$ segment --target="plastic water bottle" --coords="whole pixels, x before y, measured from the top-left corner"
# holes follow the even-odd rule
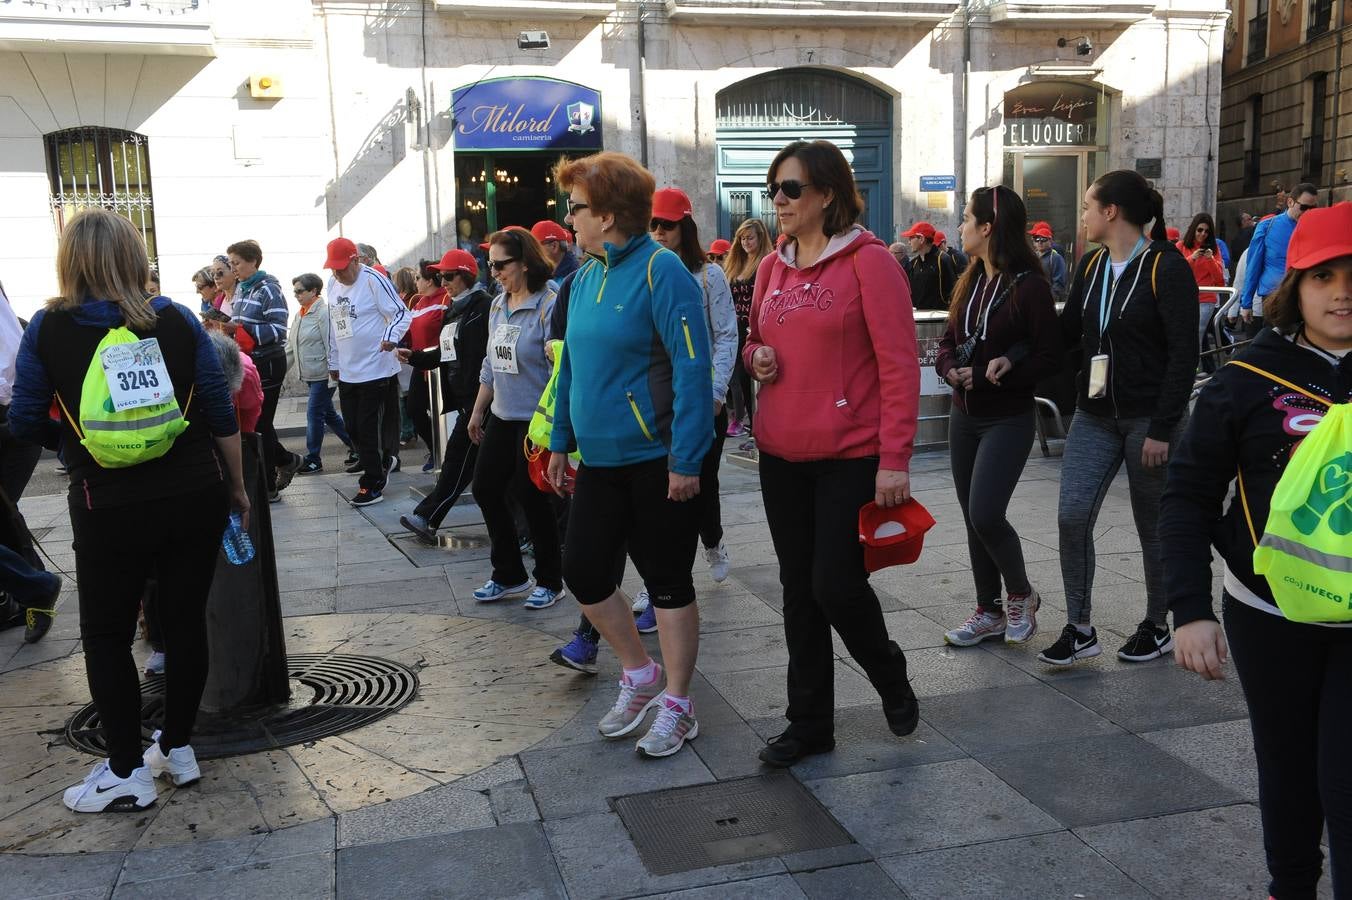
[[[255,552],[254,547],[248,533],[242,526],[241,519],[238,513],[231,512],[229,522],[222,539],[222,546],[229,562],[235,565],[245,565],[253,560]]]

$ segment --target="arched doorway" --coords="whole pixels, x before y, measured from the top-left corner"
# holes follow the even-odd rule
[[[892,233],[891,125],[892,101],[888,95],[858,79],[827,69],[797,68],[771,72],[741,81],[719,92],[716,99],[717,146],[718,234],[730,238],[742,221],[752,217],[762,218],[774,236],[778,234],[775,210],[765,191],[768,167],[779,150],[789,141],[826,139],[838,145],[852,165],[866,207],[860,223],[887,241]]]

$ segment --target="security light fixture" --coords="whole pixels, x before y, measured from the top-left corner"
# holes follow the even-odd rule
[[[532,50],[549,49],[550,45],[550,40],[548,32],[544,31],[524,31],[519,34],[517,41],[518,50]]]
[[[1071,40],[1078,41],[1075,45],[1075,51],[1078,56],[1089,56],[1093,51],[1093,46],[1091,42],[1087,37],[1082,35],[1077,38],[1069,39],[1065,37],[1058,38],[1057,43],[1058,48],[1064,48],[1068,46]]]

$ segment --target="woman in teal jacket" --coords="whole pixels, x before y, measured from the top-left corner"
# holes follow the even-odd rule
[[[662,248],[645,233],[651,217],[655,180],[641,165],[623,154],[606,152],[560,164],[554,179],[569,195],[569,218],[582,246],[605,248],[579,268],[572,284],[551,441],[550,481],[563,494],[566,451],[578,449],[584,462],[578,471],[564,559],[564,577],[588,616],[615,651],[624,668],[618,699],[597,727],[608,738],[621,738],[640,727],[651,707],[659,712],[636,750],[652,758],[672,755],[699,732],[688,690],[697,655],[699,622],[692,575],[701,506],[690,501],[699,494],[701,465],[712,441],[713,396],[711,356],[700,287],[678,256]],[[642,646],[629,606],[614,579],[613,559],[626,542],[656,611],[666,674]]]

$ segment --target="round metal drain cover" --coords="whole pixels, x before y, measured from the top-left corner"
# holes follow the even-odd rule
[[[270,750],[312,741],[367,725],[405,706],[417,695],[418,679],[414,671],[398,663],[377,657],[334,654],[293,654],[287,660],[292,686],[291,703],[230,716],[199,715],[191,744],[198,759],[210,759]],[[97,756],[109,755],[97,711],[91,703],[79,710],[66,725],[65,736],[72,747]],[[148,676],[142,683],[142,731],[145,742],[163,722],[165,676]]]

